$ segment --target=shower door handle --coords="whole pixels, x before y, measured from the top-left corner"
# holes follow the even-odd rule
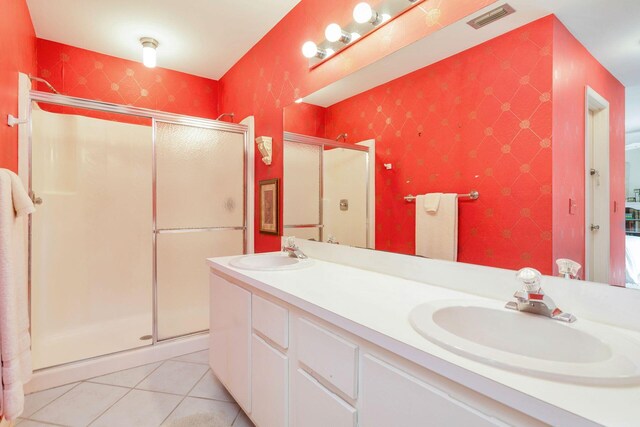
[[[42,198],[38,197],[37,198],[35,194],[32,190],[30,193],[30,197],[34,205],[41,205],[43,201]]]

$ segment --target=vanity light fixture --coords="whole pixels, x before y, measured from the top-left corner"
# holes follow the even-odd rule
[[[296,104],[299,104],[303,102],[303,98],[299,98],[294,101]]]
[[[313,68],[322,63],[332,56],[355,44],[359,40],[385,26],[385,24],[413,8],[428,0],[378,0],[375,4],[375,9],[366,1],[359,0],[353,10],[352,17],[349,22],[332,22],[325,28],[323,40],[317,42],[312,39],[305,42],[302,47],[302,53],[309,61],[309,67]]]
[[[326,50],[320,49],[318,47],[313,41],[308,41],[303,44],[302,48],[302,52],[305,58],[309,58],[318,57],[316,58],[323,59],[328,56]]]
[[[356,22],[362,24],[368,22],[375,26],[383,22],[383,17],[374,10],[369,4],[365,2],[361,2],[356,5],[353,12],[353,17]]]
[[[352,39],[352,35],[345,31],[343,31],[341,27],[337,23],[332,23],[326,27],[325,34],[326,39],[330,42],[337,42],[339,41],[346,44],[350,43]]]
[[[142,44],[143,62],[144,65],[149,68],[155,68],[157,63],[157,54],[156,50],[159,44],[157,40],[149,37],[144,37],[140,39],[140,43]]]

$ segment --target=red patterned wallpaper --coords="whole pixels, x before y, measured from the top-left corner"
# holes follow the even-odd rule
[[[467,193],[477,189],[481,195],[478,201],[460,200],[458,261],[514,269],[532,265],[547,274],[552,272],[551,122],[552,58],[551,54],[553,18],[547,17],[432,65],[329,107],[326,112],[326,135],[330,138],[343,132],[349,133],[349,143],[376,138],[376,249],[411,254],[415,253],[415,204],[404,202],[404,195],[437,192]],[[393,163],[393,170],[383,169],[382,163]]]
[[[17,161],[18,127],[11,128],[6,125],[6,118],[9,113],[18,117],[18,72],[29,74],[36,74],[36,37],[27,5],[25,0],[15,0],[2,3],[2,10],[0,14],[0,117],[5,122],[0,125],[0,168],[8,168],[17,172]]]
[[[141,62],[131,61],[38,38],[37,45],[38,76],[46,79],[62,94],[71,96],[103,101],[205,118],[216,118],[218,114],[218,81],[166,69],[158,68],[148,69]],[[105,118],[105,113],[89,113],[85,111],[83,114]],[[39,90],[48,90],[40,83]],[[60,109],[47,106],[47,110]]]
[[[553,160],[554,239],[553,252],[554,258],[573,258],[584,265],[585,253],[584,241],[585,237],[585,176],[584,172],[585,158],[585,86],[589,86],[610,102],[610,166],[611,226],[610,283],[625,286],[625,241],[624,216],[625,194],[624,148],[625,140],[624,130],[625,102],[624,86],[601,65],[571,34],[561,22],[554,18],[553,66],[554,70],[553,90],[554,96],[553,123],[553,137],[554,141]],[[574,216],[568,213],[569,197],[577,201],[578,209]],[[614,212],[614,202],[619,208]]]
[[[256,117],[256,136],[264,135],[273,137],[274,151],[272,165],[268,166],[256,161],[256,180],[282,177],[282,108],[295,100],[347,75],[427,35],[441,27],[458,20],[483,7],[494,2],[494,0],[429,0],[405,14],[313,70],[309,71],[307,61],[301,54],[301,46],[307,40],[316,40],[324,34],[325,27],[331,22],[344,22],[352,12],[357,0],[303,0],[250,50],[220,81],[221,86],[220,111],[232,111],[240,118],[252,115]],[[279,249],[280,238],[259,233],[256,219],[256,252]]]

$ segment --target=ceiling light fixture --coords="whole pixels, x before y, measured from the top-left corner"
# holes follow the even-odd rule
[[[330,42],[337,42],[339,41],[346,44],[350,43],[352,39],[352,35],[345,31],[343,31],[341,27],[337,23],[332,23],[326,27],[325,34],[326,39]]]
[[[368,22],[375,26],[379,24],[383,21],[381,16],[366,2],[361,2],[356,5],[353,12],[353,17],[356,22],[361,24]]]
[[[139,40],[143,49],[143,63],[146,67],[151,68],[155,68],[157,63],[157,54],[156,50],[159,44],[157,40],[149,37],[144,37]]]

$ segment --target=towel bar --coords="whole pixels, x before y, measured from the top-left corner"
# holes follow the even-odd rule
[[[465,194],[458,194],[458,197],[467,197],[471,199],[472,200],[477,200],[479,197],[479,192],[475,190],[473,190],[469,193]],[[416,200],[416,196],[410,194],[406,196],[405,195],[404,200],[407,202],[412,202]]]

